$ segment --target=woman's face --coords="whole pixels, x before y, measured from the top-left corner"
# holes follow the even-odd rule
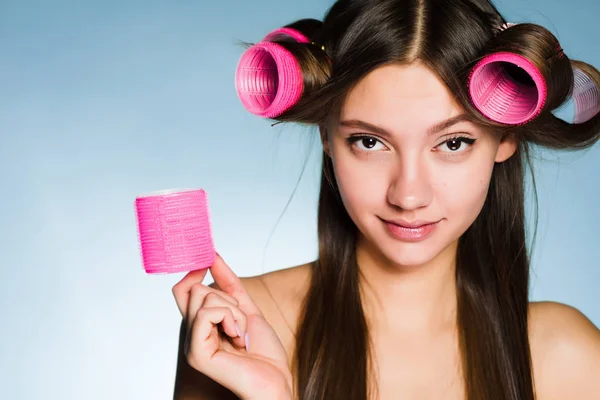
[[[421,265],[433,259],[457,240],[475,220],[485,201],[494,163],[504,161],[514,153],[516,147],[513,141],[503,141],[460,116],[464,111],[450,96],[447,89],[437,76],[421,64],[406,65],[390,65],[378,68],[365,77],[349,94],[342,108],[339,120],[329,130],[323,146],[332,159],[335,173],[341,196],[348,213],[369,245],[391,262],[406,266]],[[403,228],[399,225],[435,223],[415,229]]]

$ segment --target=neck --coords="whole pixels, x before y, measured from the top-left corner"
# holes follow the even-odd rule
[[[359,268],[360,284],[366,318],[372,329],[377,332],[409,335],[436,334],[456,329],[456,307],[455,262],[457,247],[457,242],[450,245],[435,258],[425,264],[417,266],[404,266],[393,263],[360,237],[357,243],[357,260]]]

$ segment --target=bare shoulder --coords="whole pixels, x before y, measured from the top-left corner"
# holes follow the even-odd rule
[[[600,331],[585,315],[575,308],[564,304],[553,302],[535,302],[530,304],[529,311],[529,332],[534,374],[539,400],[568,399],[600,399]]]

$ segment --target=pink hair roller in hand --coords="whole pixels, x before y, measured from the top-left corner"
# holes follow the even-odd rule
[[[485,57],[474,66],[469,78],[469,91],[472,102],[481,113],[491,120],[508,125],[518,125],[527,123],[538,116],[544,108],[547,98],[547,85],[545,79],[535,65],[522,56],[508,52],[498,52]]]
[[[280,28],[271,32],[261,41],[244,52],[237,66],[235,82],[238,96],[246,109],[252,113],[264,118],[273,118],[278,116],[289,109],[298,101],[302,94],[304,86],[304,79],[300,66],[292,53],[279,44],[269,42],[280,37],[288,37],[300,43],[310,43],[309,39],[297,30],[289,28]]]
[[[144,269],[149,274],[172,273],[189,271],[207,268],[213,265],[216,254],[211,229],[207,195],[203,189],[177,189],[155,192],[137,197],[135,203],[139,242]]]

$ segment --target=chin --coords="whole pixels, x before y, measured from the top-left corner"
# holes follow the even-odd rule
[[[414,243],[410,243],[405,246],[393,246],[392,248],[380,249],[380,251],[385,259],[389,260],[389,262],[400,267],[416,268],[424,265],[432,261],[439,253],[432,248],[427,246],[414,246]]]

